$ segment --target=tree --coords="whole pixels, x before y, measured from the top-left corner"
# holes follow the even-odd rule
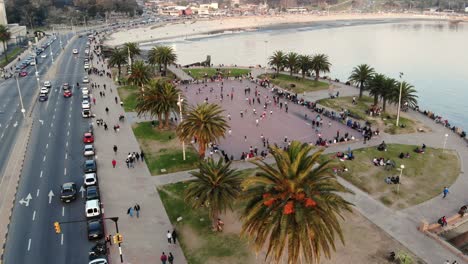
[[[178,109],[178,98],[181,93],[180,89],[179,89],[172,84],[168,82],[162,81],[159,82],[160,96],[160,101],[162,112],[164,113],[165,119],[165,127],[169,129],[170,113],[173,112]]]
[[[272,147],[271,152],[277,164],[270,164],[263,161],[251,161],[258,166],[258,170],[254,176],[248,178],[243,182],[242,186],[245,191],[243,195],[248,202],[242,214],[243,225],[242,234],[252,239],[257,252],[267,247],[266,260],[271,256],[276,263],[281,260],[283,253],[287,250],[288,258],[288,263],[319,263],[322,252],[328,259],[335,248],[335,239],[337,235],[344,244],[343,234],[339,221],[342,210],[351,211],[351,204],[342,198],[338,193],[351,193],[345,187],[339,184],[332,172],[330,160],[322,162],[320,159],[323,149],[310,155],[309,154],[313,147],[305,143],[293,141],[288,150],[283,150],[277,147]]]
[[[118,68],[118,77],[120,80],[121,74],[121,69],[122,65],[127,63],[127,52],[121,48],[117,48],[117,47],[113,49],[110,55],[109,64],[112,66],[117,66]]]
[[[177,55],[174,52],[173,48],[169,46],[156,46],[151,49],[148,55],[148,59],[150,63],[150,64],[154,65],[158,64],[160,68],[160,72],[161,70],[161,66],[164,66],[164,74],[162,75],[166,76],[167,72],[167,68],[169,64],[171,64],[175,63],[177,59]]]
[[[162,116],[164,112],[164,108],[162,107],[161,98],[161,94],[160,83],[152,79],[145,87],[144,92],[141,92],[137,98],[136,110],[138,115],[139,116],[143,114],[150,113],[151,116],[157,116],[159,123],[159,129],[163,128]]]
[[[133,62],[133,60],[135,55],[140,55],[141,53],[141,51],[139,47],[138,43],[132,42],[128,42],[124,44],[124,48],[129,54],[130,57]]]
[[[330,64],[329,59],[327,55],[323,54],[316,54],[318,55],[314,55],[311,62],[311,68],[315,73],[315,79],[316,81],[320,78],[319,77],[320,72],[326,73],[330,72],[331,62]]]
[[[312,57],[308,55],[299,55],[297,66],[301,71],[302,77],[302,79],[305,79],[305,76],[307,72],[311,69],[311,65]]]
[[[374,100],[373,104],[375,107],[378,103],[379,96],[381,95],[381,92],[383,88],[383,84],[386,78],[386,76],[382,74],[374,74],[373,76],[367,84],[366,89],[367,90],[368,90],[370,95],[373,96]]]
[[[241,191],[240,185],[242,181],[242,177],[240,172],[230,168],[231,162],[225,163],[223,158],[219,159],[216,163],[211,157],[206,161],[201,161],[199,165],[199,171],[190,172],[196,179],[190,181],[185,193],[185,201],[193,207],[198,208],[202,207],[207,209],[213,225],[215,228],[219,214],[226,211],[227,208],[232,209],[233,202],[239,195]]]
[[[362,98],[363,91],[365,87],[366,82],[367,82],[371,79],[375,72],[374,73],[374,68],[373,68],[366,64],[362,64],[355,67],[354,68],[348,80],[355,85],[359,85],[359,90],[360,88],[359,94],[359,98]]]
[[[279,51],[275,51],[272,56],[270,56],[268,64],[272,66],[275,66],[276,70],[276,75],[278,75],[280,71],[281,68],[284,67],[286,59],[286,58],[285,54],[281,51],[277,50]]]
[[[185,141],[195,139],[197,140],[199,148],[199,154],[201,158],[204,158],[207,144],[211,142],[217,142],[220,137],[224,137],[227,129],[229,127],[223,114],[224,110],[219,105],[215,104],[203,103],[189,108],[187,115],[184,116],[184,120],[179,124],[176,131],[179,138]]]
[[[132,66],[131,74],[128,78],[129,82],[133,84],[138,86],[143,87],[144,84],[148,83],[151,77],[152,73],[150,68],[146,65],[145,65],[143,61],[136,61]]]
[[[299,56],[297,53],[293,52],[290,52],[286,55],[285,60],[285,66],[289,67],[290,75],[291,77],[296,68],[298,62]]]
[[[8,27],[4,25],[0,25],[0,41],[2,42],[3,46],[4,54],[5,58],[5,62],[8,63],[7,46],[7,44],[11,37],[11,33],[9,31]]]
[[[402,105],[406,103],[411,107],[416,107],[417,105],[417,100],[418,96],[416,94],[417,92],[413,85],[410,84],[404,81],[401,83],[397,84],[398,89],[398,93],[399,93],[400,84],[402,85],[402,92],[401,101]],[[393,102],[398,103],[398,100],[399,94],[398,94],[395,101]]]
[[[395,95],[399,93],[399,87],[397,86],[397,82],[395,79],[386,77],[384,80],[381,87],[380,93],[379,93],[382,99],[383,106],[381,107],[384,113],[386,109],[386,105],[387,101],[391,101],[395,96]]]

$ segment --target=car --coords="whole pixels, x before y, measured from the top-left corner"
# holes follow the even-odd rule
[[[88,95],[89,93],[89,91],[87,87],[82,87],[81,92],[82,90],[82,95],[85,96],[83,95]]]
[[[89,50],[87,49],[85,49],[85,54],[89,54]]]
[[[94,141],[94,137],[92,133],[88,132],[86,132],[85,134],[84,132],[83,141],[85,143],[93,143]]]
[[[89,64],[87,63],[84,64],[84,69],[87,69],[85,70],[89,69]]]
[[[82,116],[83,118],[87,118],[92,117],[92,113],[91,113],[90,109],[82,109]]]
[[[82,96],[82,100],[85,100],[90,101],[90,97],[89,94],[83,94]]]
[[[90,186],[96,185],[97,181],[97,178],[96,173],[86,173],[84,176],[84,183],[85,187]]]
[[[44,53],[39,57],[43,58],[47,58],[47,54],[45,53]]]
[[[89,145],[85,145],[84,150],[84,156],[91,156],[95,155],[95,149],[93,145],[91,144],[87,144]]]
[[[44,81],[44,87],[51,88],[51,82],[49,81]]]
[[[78,49],[73,49],[72,53],[73,51],[73,54],[78,54]]]
[[[98,239],[102,238],[104,233],[103,231],[103,227],[102,220],[100,219],[96,219],[94,220],[89,220],[87,223],[88,239],[90,240],[94,239]]]
[[[43,102],[48,100],[48,95],[44,93],[40,93],[39,97],[39,101]]]
[[[28,75],[28,72],[24,71],[21,71],[19,74],[20,77],[24,77]]]
[[[67,89],[68,90],[64,90],[63,94],[64,98],[69,98],[73,95],[72,94],[71,90]]]
[[[77,189],[76,184],[72,182],[67,182],[69,183],[65,183],[61,186],[60,199],[64,202],[70,202],[76,199],[77,193]]]
[[[65,90],[69,89],[70,88],[69,83],[65,83],[62,85],[62,89]]]
[[[85,173],[97,172],[97,165],[95,160],[93,159],[87,159],[89,160],[85,160],[83,168]]]
[[[46,87],[42,87],[40,91],[40,93],[44,93],[48,94],[49,93],[49,89]]]
[[[82,103],[82,109],[89,109],[90,107],[90,102],[87,100],[83,100]]]
[[[30,65],[34,66],[35,64],[36,66],[36,61],[35,60],[31,60],[29,64]]]
[[[83,83],[89,83],[89,77],[87,76],[86,75],[83,79]]]
[[[103,258],[98,258],[93,260],[92,260],[88,263],[91,264],[108,264],[107,260]]]
[[[100,197],[99,192],[99,188],[96,186],[88,186],[86,189],[86,200],[90,200],[99,199]]]

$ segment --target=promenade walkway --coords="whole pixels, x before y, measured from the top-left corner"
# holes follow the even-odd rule
[[[176,67],[173,65],[168,65],[168,70],[175,74],[176,75],[178,79],[185,81],[193,81],[194,79],[186,73],[180,68]]]

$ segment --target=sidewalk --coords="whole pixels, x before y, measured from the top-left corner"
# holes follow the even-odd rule
[[[105,217],[120,217],[118,221],[120,232],[123,236],[122,248],[124,263],[159,263],[159,259],[162,252],[172,252],[175,258],[175,263],[187,263],[180,246],[168,245],[166,235],[167,231],[173,229],[152,179],[153,179],[145,163],[137,162],[134,168],[127,169],[125,162],[126,157],[129,152],[141,152],[139,146],[128,121],[118,122],[119,115],[125,112],[114,100],[114,96],[118,96],[117,89],[110,78],[104,76],[100,77],[94,74],[90,75],[91,83],[101,84],[101,89],[94,89],[92,93],[97,105],[92,105],[92,110],[96,115],[96,119],[102,117],[109,127],[106,132],[102,126],[94,125],[98,163],[99,169],[98,176]],[[113,244],[110,251],[111,264],[120,263],[118,247]],[[140,217],[130,217],[127,213],[128,207],[133,207],[137,202],[141,208]],[[113,222],[106,220],[106,234],[115,234],[115,228]],[[116,124],[120,124],[120,131],[115,133],[112,127]],[[111,162],[114,157],[117,162],[117,168],[112,168]],[[114,145],[118,145],[118,152],[115,156],[112,149]],[[99,91],[105,91],[105,97],[99,97]],[[109,107],[109,115],[105,111],[105,107]],[[107,86],[107,90],[103,90],[103,83]]]
[[[194,79],[186,73],[180,68],[177,68],[173,65],[168,65],[168,70],[172,72],[178,79],[185,81],[193,81]]]

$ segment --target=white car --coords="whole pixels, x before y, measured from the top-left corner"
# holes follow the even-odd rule
[[[89,50],[87,49],[85,49],[85,54],[89,54]]]
[[[86,75],[83,79],[83,83],[89,83],[89,77],[87,76]]]
[[[49,89],[46,87],[42,87],[40,91],[40,93],[48,94],[49,93]]]
[[[86,173],[84,176],[84,184],[87,188],[87,186],[91,186],[96,185],[97,181],[97,178],[96,173]]]
[[[47,58],[47,54],[43,53],[42,55],[41,53],[41,58]]]
[[[89,264],[108,264],[107,260],[103,258],[97,258],[99,259],[95,259],[89,262]]]
[[[82,95],[89,95],[89,91],[87,87],[84,87],[80,90],[82,91]]]
[[[89,64],[87,63],[84,64],[84,69],[87,69],[85,70],[89,69]]]
[[[85,145],[84,150],[84,156],[86,156],[86,157],[95,155],[95,150],[93,145],[89,144],[87,145]]]
[[[72,53],[73,51],[73,54],[78,54],[78,50],[77,49],[73,49]]]
[[[82,102],[82,109],[89,109],[90,108],[90,104],[89,101],[85,100]]]
[[[45,81],[44,83],[44,87],[51,88],[51,84],[50,81]]]
[[[35,64],[36,66],[36,62],[33,58],[33,60],[31,60],[30,65],[34,66]]]

